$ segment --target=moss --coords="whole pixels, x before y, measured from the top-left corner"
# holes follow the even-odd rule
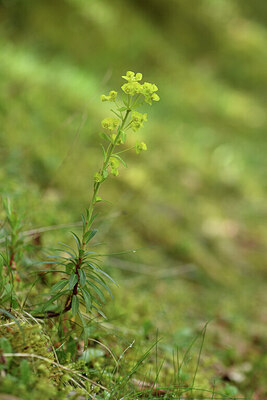
[[[35,357],[19,357],[13,356],[8,366],[0,378],[1,393],[16,395],[25,400],[45,400],[50,399],[52,400],[64,398],[73,388],[68,383],[62,384],[66,381],[65,377],[66,373],[55,366]],[[22,323],[20,328],[16,324],[6,327],[0,327],[0,336],[5,339],[9,344],[12,353],[23,354],[31,354],[49,359],[55,363],[57,361],[53,352],[50,339],[44,332],[41,325],[37,324]]]

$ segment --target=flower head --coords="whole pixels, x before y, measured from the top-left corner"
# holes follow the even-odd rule
[[[136,111],[133,111],[132,114],[131,126],[133,130],[133,131],[137,131],[139,128],[143,127],[143,122],[147,121],[147,114],[142,114]]]
[[[103,177],[100,173],[96,172],[94,175],[94,181],[97,183],[101,183],[103,181]]]
[[[141,90],[141,86],[143,86],[138,82],[132,81],[125,84],[121,87],[123,91],[127,94],[131,96],[134,96],[135,94],[139,94]]]
[[[132,71],[127,71],[126,75],[125,75],[121,77],[127,81],[121,88],[128,95],[133,96],[137,94],[142,94],[144,97],[145,102],[146,102],[151,105],[153,100],[154,101],[159,101],[160,97],[154,92],[158,91],[158,87],[154,84],[147,82],[146,82],[142,84],[138,82],[142,80],[142,74],[140,73],[136,73],[136,74]]]
[[[158,87],[154,84],[148,83],[150,82],[146,82],[142,85],[141,92],[145,98],[145,102],[146,102],[151,105],[152,103],[152,101],[159,101],[160,99],[158,95],[154,92],[158,91]]]
[[[140,73],[135,74],[135,73],[131,71],[127,71],[126,76],[123,76],[121,77],[129,82],[136,82],[142,80],[142,74]]]
[[[103,95],[101,95],[101,100],[102,102],[109,101],[115,101],[118,93],[117,92],[113,90],[114,91],[110,91],[109,94],[109,96]]]
[[[109,98],[109,96],[103,95],[101,95],[101,96],[101,101],[103,102],[111,100]]]
[[[121,121],[117,118],[110,117],[108,118],[104,118],[106,119],[102,120],[102,127],[111,131],[115,130],[118,126],[120,122]]]
[[[140,154],[142,151],[146,151],[147,149],[147,145],[143,142],[137,142],[135,146],[136,152],[138,154]]]
[[[115,101],[116,98],[118,93],[117,92],[113,90],[114,91],[110,91],[109,94],[109,96],[112,101]]]
[[[115,176],[117,176],[119,173],[118,168],[120,164],[120,163],[118,159],[114,157],[111,157],[110,160],[110,164],[109,162],[111,169],[111,174]]]
[[[135,94],[139,94],[141,90],[141,86],[143,86],[137,81],[141,81],[142,79],[142,74],[140,73],[135,74],[134,72],[130,71],[128,71],[125,76],[123,76],[121,77],[129,82],[127,83],[122,86],[122,90],[127,94],[131,96],[134,96]]]
[[[117,158],[113,157],[111,157],[110,160],[110,166],[113,168],[118,168],[120,164],[119,160]]]

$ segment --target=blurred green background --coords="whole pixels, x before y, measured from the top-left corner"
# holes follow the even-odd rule
[[[109,251],[144,249],[120,258],[113,257],[106,262],[114,275],[119,274],[121,287],[108,312],[115,317],[123,305],[132,310],[124,321],[125,325],[139,324],[141,308],[145,303],[151,326],[174,333],[185,327],[195,327],[211,318],[216,319],[210,329],[216,349],[221,346],[234,351],[234,362],[217,355],[225,365],[250,361],[248,376],[238,383],[245,390],[253,390],[262,394],[266,389],[263,370],[267,363],[263,353],[266,295],[266,231],[263,223],[266,218],[266,155],[267,19],[267,2],[263,0],[145,0],[0,0],[0,192],[12,197],[17,207],[24,211],[27,228],[73,223],[78,221],[90,197],[93,174],[100,164],[101,154],[98,135],[101,119],[109,115],[109,105],[100,103],[100,95],[123,84],[121,77],[128,70],[144,73],[144,80],[158,84],[161,101],[146,109],[150,122],[137,136],[146,142],[149,150],[140,156],[129,154],[127,158],[129,169],[120,171],[119,178],[110,179],[101,195],[113,204],[99,206],[99,240],[105,242]],[[60,230],[44,234],[43,243],[50,245],[59,240],[66,240],[67,233]],[[214,332],[223,319],[225,332],[221,341]],[[242,351],[236,345],[243,341]]]

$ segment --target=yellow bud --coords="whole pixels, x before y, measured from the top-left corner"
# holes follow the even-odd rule
[[[109,101],[109,97],[105,95],[101,95],[101,100],[102,102]]]

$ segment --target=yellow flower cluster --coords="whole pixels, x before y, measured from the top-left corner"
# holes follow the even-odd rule
[[[134,72],[130,71],[129,70],[126,74],[126,76],[123,76],[121,77],[129,82],[133,82],[140,81],[142,80],[142,74],[140,73],[135,74]]]
[[[151,105],[153,100],[154,101],[159,101],[160,97],[154,92],[158,91],[158,87],[154,84],[152,84],[148,82],[142,84],[138,82],[143,79],[142,78],[142,74],[140,73],[135,74],[134,72],[130,71],[128,71],[126,75],[121,77],[128,81],[121,87],[124,92],[129,95],[132,96],[139,94],[143,95],[146,102]]]
[[[111,173],[112,175],[117,176],[119,173],[118,168],[120,164],[119,160],[116,158],[115,157],[111,157],[110,161]]]
[[[101,100],[102,102],[109,101],[115,101],[118,93],[117,92],[113,90],[114,91],[110,91],[109,94],[109,96],[103,95],[101,95]]]
[[[140,128],[143,127],[143,122],[146,121],[147,121],[147,114],[142,114],[136,111],[133,111],[132,113],[131,128],[134,130],[132,131],[136,131]]]
[[[143,94],[147,103],[151,105],[152,103],[152,101],[159,101],[160,99],[160,97],[154,92],[158,91],[158,87],[154,84],[153,84],[146,82],[142,85],[141,95],[142,94]]]
[[[120,164],[127,166],[119,154],[130,149],[125,149],[117,153],[115,151],[115,147],[125,143],[127,135],[127,131],[131,129],[135,132],[140,129],[147,120],[147,115],[136,111],[137,107],[141,106],[145,102],[151,105],[153,101],[159,101],[160,99],[157,93],[158,88],[155,84],[147,82],[141,83],[143,76],[141,73],[135,73],[129,70],[122,78],[128,82],[121,86],[122,91],[129,96],[123,95],[121,101],[116,101],[118,93],[114,90],[110,91],[108,96],[103,94],[101,97],[102,102],[111,101],[115,102],[115,107],[116,111],[112,109],[111,110],[118,118],[109,117],[102,120],[102,127],[107,131],[100,133],[101,138],[109,142],[108,151],[103,148],[104,154],[104,165],[102,169],[94,174],[94,180],[96,184],[101,184],[110,174],[116,176],[119,174],[119,168]],[[137,154],[147,150],[146,143],[138,141],[134,147]],[[100,185],[96,185],[97,191]],[[100,197],[97,201],[101,201]]]
[[[137,142],[135,146],[136,152],[138,154],[140,154],[142,151],[146,151],[147,149],[147,145],[143,142]]]
[[[108,118],[104,118],[106,119],[102,120],[102,127],[111,131],[115,130],[118,126],[120,122],[121,121],[117,118],[110,117]]]

